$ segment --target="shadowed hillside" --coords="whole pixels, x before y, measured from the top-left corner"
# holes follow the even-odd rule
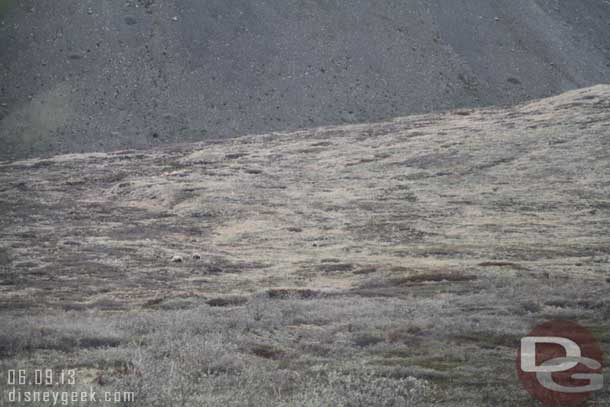
[[[190,0],[170,1],[148,0],[106,1],[59,0],[55,1],[14,0],[11,7],[0,18],[0,158],[30,157],[49,153],[111,150],[335,124],[367,122],[409,114],[450,108],[510,103],[610,81],[610,5],[607,1],[509,0],[378,1],[280,0]]]

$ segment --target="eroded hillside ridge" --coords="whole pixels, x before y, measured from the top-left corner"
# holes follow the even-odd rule
[[[154,299],[180,296],[210,298],[228,294],[247,294],[265,288],[305,287],[318,292],[340,292],[363,289],[365,280],[414,279],[439,272],[442,279],[465,281],[499,270],[517,275],[550,276],[605,282],[608,264],[596,260],[610,256],[610,86],[597,86],[506,109],[463,110],[401,118],[380,123],[331,127],[137,151],[66,155],[0,164],[0,306],[13,309],[84,308],[119,309],[143,305]]]

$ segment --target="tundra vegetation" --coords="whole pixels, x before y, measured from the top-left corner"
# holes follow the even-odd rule
[[[403,118],[373,124],[330,127],[136,151],[68,155],[0,163],[0,371],[4,378],[8,369],[77,369],[77,388],[135,392],[135,402],[111,405],[150,406],[536,406],[517,382],[515,360],[519,339],[538,323],[559,318],[575,320],[592,331],[606,353],[610,350],[610,260],[610,86],[597,86],[510,108],[451,111]],[[589,405],[607,405],[608,391],[595,394]]]

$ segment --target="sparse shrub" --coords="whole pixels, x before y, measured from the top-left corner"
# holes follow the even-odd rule
[[[372,333],[363,333],[365,334],[360,334],[355,336],[353,340],[356,345],[360,347],[366,347],[371,346],[384,341],[384,338],[380,336],[376,335]]]
[[[477,277],[473,275],[470,275],[457,272],[441,271],[437,272],[429,272],[417,274],[410,276],[398,278],[391,280],[392,283],[396,285],[400,285],[412,283],[437,282],[445,281],[450,282],[457,282],[472,281],[477,279]]]
[[[283,359],[287,356],[285,351],[274,346],[267,344],[255,344],[250,347],[250,352],[255,355],[262,358],[269,359],[278,360]]]
[[[394,328],[387,330],[384,335],[387,342],[394,343],[415,343],[420,340],[416,337],[422,333],[422,328],[416,325],[406,326],[407,327]]]
[[[505,364],[502,356],[516,349],[520,337],[527,332],[534,317],[516,310],[536,309],[528,302],[555,301],[569,291],[573,296],[565,311],[599,317],[607,307],[602,288],[595,295],[570,281],[562,285],[533,289],[529,281],[513,281],[493,276],[480,279],[475,286],[481,291],[456,291],[422,295],[422,284],[408,284],[400,288],[402,297],[362,297],[354,294],[310,297],[304,294],[271,296],[265,291],[247,299],[245,306],[212,307],[202,303],[192,308],[167,310],[157,306],[118,314],[101,314],[97,311],[68,312],[42,318],[6,316],[0,318],[0,351],[4,359],[37,361],[41,357],[65,361],[67,352],[75,365],[92,370],[96,385],[106,390],[135,391],[137,403],[124,404],[134,407],[189,407],[194,406],[229,407],[246,406],[297,407],[417,406],[434,404],[436,400],[449,405],[483,405],[483,392],[462,386],[460,380],[486,382],[491,364],[503,375],[513,372],[514,363]],[[506,395],[487,395],[501,405],[509,405],[510,396]],[[541,311],[564,312],[545,304]],[[598,321],[600,332],[608,325]],[[450,382],[452,392],[442,390]]]
[[[319,292],[309,289],[287,288],[275,288],[267,290],[267,294],[269,298],[274,299],[312,299],[321,296]]]
[[[0,319],[0,326],[4,327],[0,335],[0,355],[13,355],[25,352],[33,352],[40,349],[53,350],[64,352],[72,352],[85,348],[117,347],[122,341],[121,335],[109,328],[107,323],[100,319],[88,319],[72,321],[69,314],[61,314],[53,318],[48,318],[42,321],[33,318],[25,319],[15,319],[7,317]]]
[[[243,305],[247,302],[247,298],[243,297],[234,296],[230,297],[221,297],[208,300],[207,304],[213,307],[239,306]]]
[[[531,301],[525,301],[521,303],[521,309],[526,312],[529,313],[534,314],[539,312],[543,309],[542,308],[537,302]]]

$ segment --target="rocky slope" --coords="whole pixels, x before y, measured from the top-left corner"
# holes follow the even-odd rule
[[[3,0],[0,6],[0,159],[11,159],[69,152],[107,151],[325,125],[368,122],[443,109],[512,103],[551,95],[575,88],[610,82],[610,5],[607,1],[509,0],[389,0],[385,1],[269,0],[254,2],[247,0],[133,0],[121,1],[63,0],[43,2],[32,0]]]
[[[0,164],[0,304],[1,308],[117,309],[143,306],[151,301],[175,297],[212,298],[230,294],[246,294],[269,288],[299,287],[328,292],[392,290],[383,281],[472,281],[485,275],[528,276],[542,282],[548,279],[567,279],[586,287],[605,285],[610,276],[610,131],[610,86],[598,86],[507,109],[462,110],[402,118],[374,124],[331,127],[137,151],[68,155]]]

